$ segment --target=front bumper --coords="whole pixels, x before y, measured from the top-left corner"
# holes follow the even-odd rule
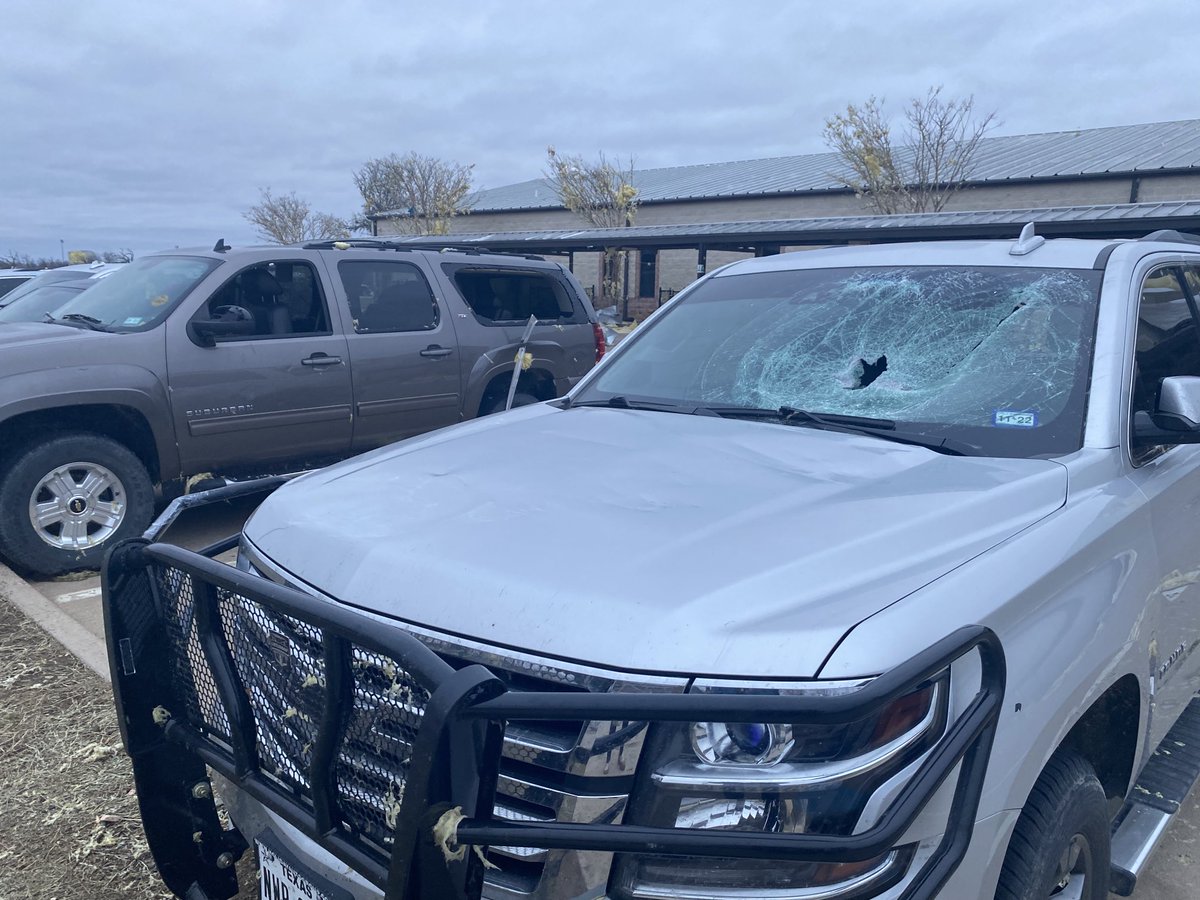
[[[133,540],[113,551],[104,570],[105,613],[114,691],[150,846],[168,887],[181,897],[195,885],[211,898],[230,897],[237,889],[227,861],[246,847],[242,835],[221,828],[207,785],[207,767],[291,827],[388,900],[481,897],[484,884],[482,857],[472,852],[447,862],[432,832],[447,811],[459,807],[465,817],[455,832],[460,845],[596,851],[664,856],[851,863],[869,860],[895,847],[942,784],[957,770],[945,835],[905,884],[904,897],[932,898],[952,874],[968,848],[1004,687],[1004,658],[996,636],[983,627],[962,629],[853,693],[826,697],[667,693],[555,693],[509,690],[483,665],[454,669],[401,626],[387,627],[347,609],[170,546]],[[511,720],[599,720],[637,722],[807,722],[837,724],[864,718],[973,651],[981,660],[980,689],[871,828],[855,835],[723,831],[639,825],[504,821],[492,817],[505,723]],[[362,727],[365,720],[389,722],[394,758],[382,773],[376,756],[364,757]],[[246,674],[276,665],[296,677],[250,688]],[[247,643],[247,631],[274,627],[284,622],[289,640]]]

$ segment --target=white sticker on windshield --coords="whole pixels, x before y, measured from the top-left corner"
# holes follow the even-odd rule
[[[143,323],[144,319],[143,317],[136,317],[127,317],[122,324],[125,326],[137,326]]]
[[[1036,427],[1038,423],[1037,412],[1033,411],[995,410],[993,418],[994,425],[998,427],[1019,427],[1023,428]]]

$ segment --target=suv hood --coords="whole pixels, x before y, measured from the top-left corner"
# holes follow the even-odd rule
[[[1053,461],[952,457],[876,439],[773,424],[644,411],[538,406],[467,424],[387,448],[296,480],[270,496],[245,527],[247,541],[287,575],[349,604],[433,629],[542,655],[623,670],[732,676],[813,677],[842,635],[855,624],[1050,513],[1065,502],[1068,471]]]
[[[5,363],[15,351],[28,347],[37,348],[39,353],[47,345],[69,341],[94,340],[99,337],[111,337],[111,335],[71,326],[42,323],[0,323],[0,357]]]

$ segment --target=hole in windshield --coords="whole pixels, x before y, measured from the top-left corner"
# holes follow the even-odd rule
[[[702,285],[633,340],[576,400],[600,399],[615,395],[669,403],[773,409],[790,407],[818,413],[894,420],[912,431],[935,432],[980,446],[990,456],[1054,455],[1080,447],[1100,272],[1019,267],[891,267],[855,269],[803,269],[719,276]]]

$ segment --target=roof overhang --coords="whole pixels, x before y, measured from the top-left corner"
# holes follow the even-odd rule
[[[1136,238],[1161,229],[1200,230],[1200,199],[1152,203],[930,213],[748,221],[719,223],[637,226],[609,229],[578,229],[454,234],[431,236],[388,235],[388,240],[422,246],[485,248],[498,251],[561,254],[612,249],[673,249],[696,248],[754,251],[766,247],[791,246],[818,246],[927,240],[963,240],[1015,238],[1025,223],[1035,222],[1037,233],[1049,237]]]

